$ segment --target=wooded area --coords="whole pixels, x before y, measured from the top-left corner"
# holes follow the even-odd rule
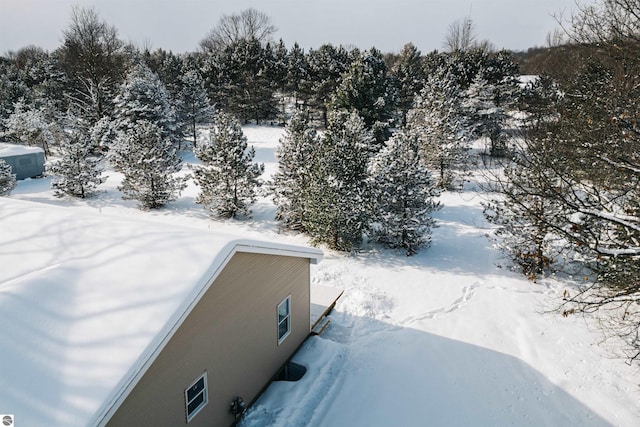
[[[564,37],[550,37],[550,46],[517,53],[492,50],[490,43],[476,41],[466,24],[450,27],[448,51],[423,54],[409,43],[396,55],[327,44],[308,51],[273,40],[274,28],[267,17],[253,10],[223,18],[203,40],[198,51],[179,55],[159,49],[151,51],[127,45],[93,9],[74,9],[61,46],[51,53],[32,46],[0,58],[0,130],[3,140],[41,146],[49,157],[48,171],[59,196],[90,197],[101,182],[105,162],[125,176],[121,189],[124,197],[139,200],[141,209],[157,208],[177,198],[186,178],[174,176],[182,167],[178,151],[191,148],[203,164],[194,169],[194,178],[202,190],[199,200],[215,217],[248,217],[259,185],[272,193],[282,227],[310,234],[312,242],[347,251],[358,248],[365,236],[387,246],[403,248],[409,256],[428,244],[439,191],[462,188],[469,167],[472,142],[484,141],[483,155],[498,160],[503,167],[489,181],[485,214],[497,227],[497,243],[532,281],[545,274],[564,274],[580,278],[579,292],[565,295],[563,312],[600,311],[608,332],[625,340],[631,361],[640,359],[640,160],[637,147],[639,137],[640,45],[640,0],[603,0],[564,21]],[[287,127],[278,152],[279,170],[270,183],[260,183],[261,168],[242,134],[241,125],[251,122]],[[15,184],[0,161],[0,194],[8,194]],[[198,138],[201,129],[208,129],[209,140]]]

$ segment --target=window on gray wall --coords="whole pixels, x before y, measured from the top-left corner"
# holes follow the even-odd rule
[[[208,401],[207,375],[206,370],[202,375],[191,384],[185,391],[185,398],[187,422],[191,421],[199,411],[205,407]]]
[[[291,332],[291,296],[287,296],[277,307],[278,329],[278,344],[282,343]]]

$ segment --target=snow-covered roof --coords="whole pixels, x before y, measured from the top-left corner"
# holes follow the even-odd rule
[[[9,157],[27,154],[34,153],[42,153],[44,152],[42,148],[30,146],[21,145],[17,144],[5,143],[0,142],[0,157]]]
[[[525,87],[532,84],[536,82],[540,79],[540,75],[520,75],[518,78],[518,82],[520,86],[521,87]]]
[[[102,424],[141,376],[205,291],[207,286],[236,251],[305,257],[315,262],[321,259],[323,252],[310,248],[240,239],[204,231],[82,211],[73,207],[61,207],[3,198],[0,204],[0,334],[2,341],[0,353],[0,413],[15,414],[16,425],[51,425],[78,426]]]

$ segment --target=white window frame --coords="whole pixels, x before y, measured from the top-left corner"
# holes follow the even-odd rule
[[[207,405],[208,401],[208,392],[207,375],[206,371],[194,381],[186,388],[184,392],[185,400],[185,411],[187,422],[189,422]],[[189,399],[189,392],[201,379],[204,382],[202,390],[192,397],[192,399]],[[189,404],[195,400],[199,395],[203,395],[203,401],[189,414]]]
[[[290,335],[291,331],[291,295],[289,295],[278,305],[276,310],[277,328],[278,346]],[[282,319],[280,319],[280,308],[286,303],[287,311],[286,316]],[[280,337],[280,327],[283,322],[287,322],[287,331]]]

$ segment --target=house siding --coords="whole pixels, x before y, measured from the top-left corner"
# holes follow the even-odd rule
[[[218,276],[205,294],[108,422],[107,426],[176,426],[187,425],[185,407],[184,390],[206,370],[208,381],[208,404],[189,422],[188,426],[229,426],[235,420],[228,410],[234,396],[241,396],[247,403],[252,402],[277,371],[295,351],[309,334],[309,259],[304,258],[244,253],[236,253]],[[291,334],[278,346],[276,307],[281,301],[291,294]]]

